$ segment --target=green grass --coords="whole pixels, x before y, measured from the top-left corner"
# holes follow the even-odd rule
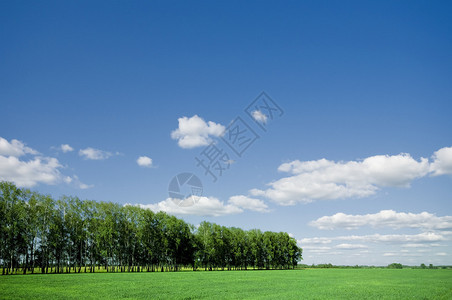
[[[0,276],[0,299],[63,299],[86,298],[98,299],[123,298],[138,298],[213,299],[223,298],[242,299],[396,299],[452,299],[452,270],[430,270],[408,269],[397,270],[383,269],[308,269],[304,270],[232,271],[197,272],[139,273],[59,274],[37,275],[22,275]]]

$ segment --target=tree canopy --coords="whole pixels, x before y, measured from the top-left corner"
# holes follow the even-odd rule
[[[21,189],[9,182],[0,182],[0,260],[3,274],[35,272],[45,273],[80,272],[93,272],[101,268],[109,272],[172,271],[176,271],[184,267],[209,270],[218,269],[249,269],[294,268],[302,258],[302,249],[297,246],[296,240],[284,232],[263,232],[257,229],[248,230],[232,227],[230,228],[203,221],[197,228],[180,219],[162,212],[156,212],[135,206],[118,204],[109,202],[99,202],[64,196],[57,200],[48,195],[44,195],[25,189]]]

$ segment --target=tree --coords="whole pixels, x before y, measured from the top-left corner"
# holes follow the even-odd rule
[[[212,249],[213,242],[212,241],[212,233],[213,231],[211,223],[203,221],[199,226],[196,233],[196,241],[195,241],[197,249],[196,256],[200,264],[207,270],[208,267],[211,268],[213,254]]]
[[[392,263],[388,265],[388,268],[393,269],[401,269],[403,268],[402,264],[398,263]]]
[[[54,272],[59,273],[63,271],[62,265],[62,261],[65,257],[67,242],[65,210],[65,203],[61,201],[58,201],[56,206],[52,212],[50,219],[48,237],[48,251],[51,258],[54,262],[55,268]]]
[[[0,260],[4,274],[18,273],[20,267],[25,275],[28,269],[33,273],[36,267],[40,267],[42,273],[82,272],[93,272],[103,266],[107,272],[136,272],[161,270],[177,271],[184,267],[191,267],[194,271],[199,267],[211,270],[217,269],[278,268],[293,268],[301,258],[302,250],[287,233],[263,232],[257,229],[246,231],[239,228],[231,228],[208,222],[202,222],[197,229],[180,219],[162,212],[155,213],[137,206],[123,205],[107,202],[83,201],[76,197],[63,196],[57,202],[49,196],[18,188],[14,184],[0,181]]]
[[[4,264],[3,269],[3,274],[13,273],[14,269],[19,263],[19,257],[22,251],[24,251],[26,240],[24,239],[25,231],[25,205],[21,200],[23,191],[10,182],[2,182],[0,186],[1,193],[2,207],[1,206],[3,220],[1,230],[2,247],[1,254],[1,258]]]

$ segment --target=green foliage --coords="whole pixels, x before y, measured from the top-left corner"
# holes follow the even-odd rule
[[[398,263],[391,263],[393,264],[390,264],[389,263],[388,268],[393,269],[401,269],[403,268],[402,264]]]
[[[293,268],[301,258],[301,249],[297,245],[295,239],[289,237],[287,233],[262,232],[258,230],[245,231],[235,228],[229,228],[212,223],[204,222],[196,229],[182,220],[162,212],[157,213],[134,206],[125,206],[108,202],[83,201],[75,197],[63,197],[57,201],[46,195],[42,195],[18,188],[12,183],[0,182],[0,217],[3,221],[0,225],[0,260],[3,274],[35,272],[46,273],[96,272],[101,267],[108,272],[132,272],[164,270],[169,271],[176,271],[184,267],[212,269],[263,268]]]
[[[330,263],[326,264],[321,264],[311,266],[314,268],[336,268],[336,266],[335,266]]]
[[[397,270],[383,269],[309,269],[305,270],[281,270],[210,272],[121,273],[78,274],[66,275],[51,274],[46,276],[3,276],[0,281],[0,294],[2,299],[116,299],[121,298],[136,299],[140,298],[153,299],[452,299],[452,274],[450,270],[432,270],[410,269]]]

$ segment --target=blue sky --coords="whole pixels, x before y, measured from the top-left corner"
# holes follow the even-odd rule
[[[207,2],[159,1],[43,1],[35,3],[23,1],[2,1],[0,5],[0,178],[53,196],[72,195],[85,199],[142,205],[155,210],[162,209],[195,224],[206,220],[229,226],[291,232],[304,249],[304,263],[364,264],[383,265],[394,262],[409,264],[452,264],[452,176],[452,83],[451,3],[439,1],[247,1]],[[192,207],[175,206],[168,194],[168,184],[174,176],[183,172],[195,173],[203,183],[203,194]],[[230,166],[215,183],[195,161],[211,142],[229,154]],[[239,116],[259,137],[239,158],[221,139],[227,137],[229,125]],[[271,119],[265,109],[255,109],[267,131],[263,131],[244,111],[264,90],[283,111],[282,116]]]

